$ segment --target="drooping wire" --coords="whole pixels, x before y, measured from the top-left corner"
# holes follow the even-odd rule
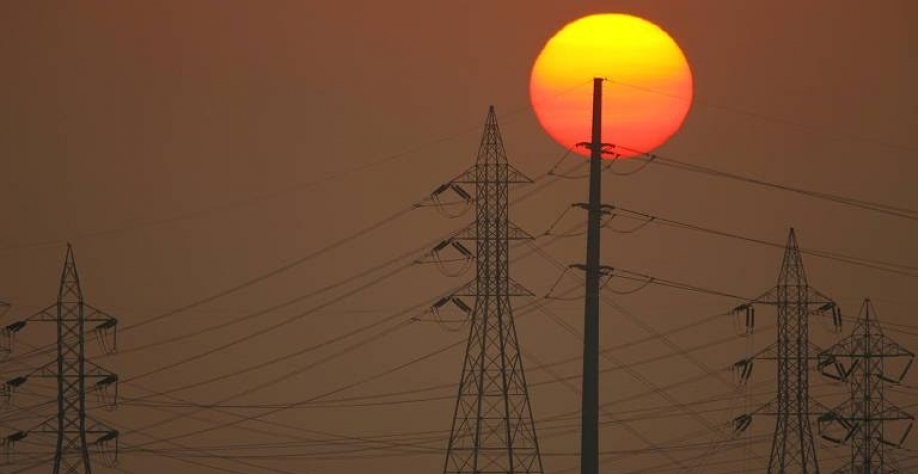
[[[615,171],[612,166],[613,162],[610,162],[608,168],[607,167],[608,172],[614,175],[622,177],[630,176],[638,173],[646,169],[648,165],[652,162],[654,158],[652,157],[646,160],[641,160],[643,163],[634,169],[629,171],[621,172]],[[616,157],[620,157],[620,155],[613,155]],[[627,159],[622,160],[627,162]]]
[[[719,170],[714,168],[678,160],[621,145],[614,145],[615,148],[620,148],[639,155],[633,158],[668,167],[710,176],[730,179],[762,187],[774,189],[849,206],[918,222],[918,210],[869,201],[825,192],[815,191],[768,181],[761,179]]]

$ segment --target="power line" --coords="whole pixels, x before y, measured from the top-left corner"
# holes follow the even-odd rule
[[[843,196],[836,194],[810,190],[720,170],[643,151],[616,144],[609,147],[608,153],[613,153],[616,148],[639,154],[629,159],[641,160],[667,167],[714,177],[725,178],[762,187],[778,190],[836,203],[848,206],[914,221],[918,221],[918,210],[901,207]]]

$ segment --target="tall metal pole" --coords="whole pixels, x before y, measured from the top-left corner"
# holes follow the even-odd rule
[[[601,126],[602,104],[602,78],[594,78],[591,149],[590,164],[586,266],[585,310],[584,321],[584,342],[582,388],[581,466],[581,474],[598,474],[599,461],[598,444],[598,416],[599,404],[598,381],[599,333],[600,236],[601,204],[601,171],[602,149]]]

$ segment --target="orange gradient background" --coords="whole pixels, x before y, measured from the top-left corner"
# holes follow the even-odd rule
[[[693,79],[687,60],[678,45],[668,34],[655,24],[634,16],[622,14],[597,14],[581,18],[566,25],[547,42],[535,62],[530,81],[530,99],[539,122],[552,138],[566,148],[574,147],[576,143],[590,141],[592,109],[592,79],[596,77],[606,78],[603,87],[603,141],[623,147],[615,150],[619,155],[626,157],[653,150],[672,136],[681,126],[690,108],[693,94]],[[585,156],[589,156],[589,150],[577,146],[574,151]]]

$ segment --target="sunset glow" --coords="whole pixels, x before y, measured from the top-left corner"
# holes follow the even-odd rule
[[[598,14],[582,18],[566,25],[547,42],[534,64],[530,81],[530,97],[538,120],[551,137],[567,149],[590,139],[592,88],[589,84],[594,77],[606,78],[603,88],[603,141],[626,147],[615,150],[623,156],[632,156],[638,153],[629,150],[651,151],[662,144],[680,128],[691,106],[693,90],[692,74],[685,56],[674,40],[659,27],[638,17],[621,14]],[[586,156],[590,151],[576,147],[576,152]]]

